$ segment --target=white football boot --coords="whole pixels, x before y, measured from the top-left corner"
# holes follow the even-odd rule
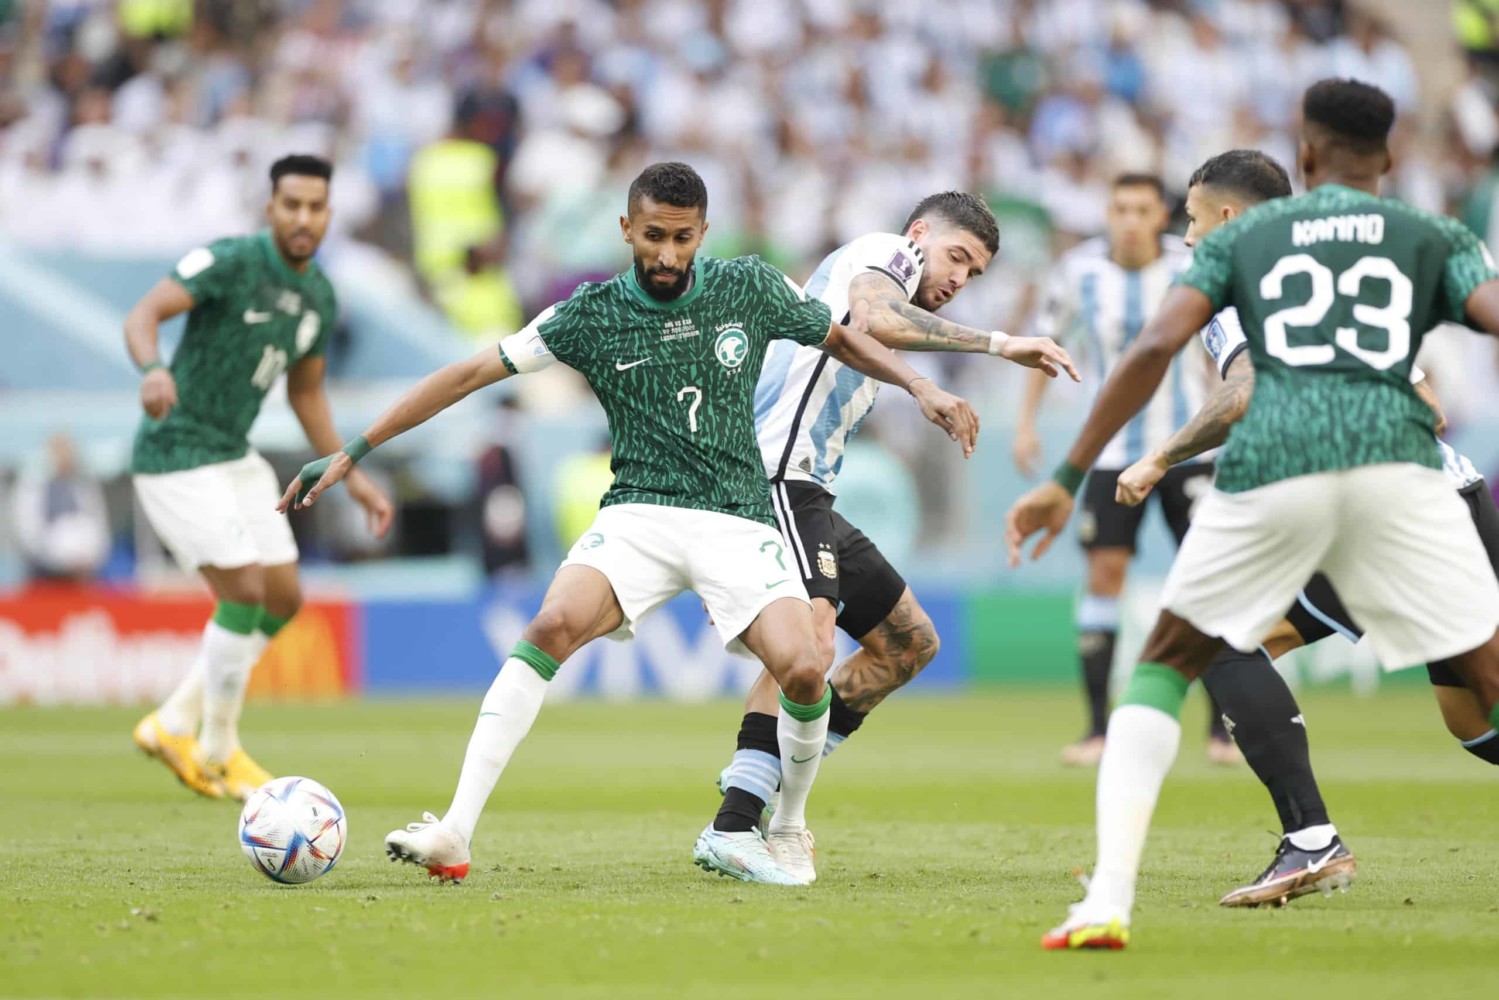
[[[780,867],[803,884],[812,884],[817,878],[814,865],[815,839],[810,830],[803,828],[791,830],[777,831],[773,829],[765,836],[772,855]]]
[[[405,829],[392,831],[385,838],[386,853],[392,861],[403,861],[424,866],[431,878],[436,878],[441,882],[460,883],[469,873],[470,857],[468,847],[457,833],[448,828],[433,814],[425,812],[422,821],[410,823]]]
[[[727,832],[714,830],[711,823],[698,837],[693,850],[693,862],[705,870],[748,882],[782,885],[804,885],[804,881],[787,872],[777,862],[764,838],[758,830],[739,832]]]

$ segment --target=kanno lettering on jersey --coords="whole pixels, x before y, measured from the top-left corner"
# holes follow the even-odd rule
[[[1383,215],[1373,214],[1344,215],[1297,221],[1292,224],[1292,245],[1298,247],[1309,246],[1328,241],[1353,242],[1368,244],[1379,244],[1384,241],[1385,221]]]

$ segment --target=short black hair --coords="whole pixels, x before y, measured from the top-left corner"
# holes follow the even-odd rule
[[[273,193],[277,188],[280,179],[288,175],[307,176],[320,178],[331,183],[333,165],[328,159],[308,154],[291,154],[283,157],[273,163],[270,169],[270,177]]]
[[[683,208],[699,208],[705,217],[709,198],[706,186],[700,175],[689,165],[681,162],[670,161],[655,163],[645,168],[631,184],[628,193],[627,212],[632,215],[639,207],[642,198],[648,198],[660,204]]]
[[[1144,172],[1125,172],[1115,176],[1110,189],[1115,190],[1125,187],[1151,187],[1164,203],[1166,199],[1166,187],[1161,177],[1155,174]]]
[[[1379,87],[1357,80],[1342,78],[1321,79],[1306,90],[1303,100],[1303,122],[1323,129],[1334,142],[1357,154],[1368,155],[1386,152],[1388,137],[1394,123],[1396,111],[1392,98]]]
[[[965,192],[947,191],[927,196],[918,203],[908,217],[901,231],[905,234],[916,220],[924,218],[937,217],[951,225],[970,233],[981,241],[991,255],[997,253],[999,242],[998,222],[985,200],[980,196]]]
[[[1219,189],[1251,204],[1291,195],[1292,191],[1290,180],[1286,169],[1274,159],[1261,151],[1250,149],[1235,149],[1217,155],[1204,162],[1191,176],[1188,182],[1189,189],[1198,185]]]

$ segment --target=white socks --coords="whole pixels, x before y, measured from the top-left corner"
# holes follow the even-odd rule
[[[181,736],[196,734],[202,721],[206,665],[204,652],[201,645],[189,671],[156,712],[162,726],[171,734]]]
[[[1288,839],[1294,847],[1304,851],[1317,851],[1329,847],[1333,839],[1337,834],[1335,825],[1329,823],[1307,827],[1286,835]]]
[[[224,763],[240,745],[237,727],[251,670],[270,641],[262,632],[254,631],[247,635],[228,630],[213,620],[205,628],[200,659],[203,667],[202,690],[203,719],[199,742],[206,760]],[[178,689],[190,682],[192,674]]]
[[[814,720],[802,721],[794,718],[783,703],[777,722],[777,732],[781,769],[781,797],[769,826],[770,833],[801,829],[805,827],[805,807],[813,783],[817,774],[826,743],[830,714],[825,710]]]
[[[460,836],[466,845],[471,842],[479,817],[499,777],[517,746],[529,731],[540,710],[549,683],[530,664],[514,656],[508,658],[483,700],[480,714],[470,740],[453,800],[442,821]]]
[[[1116,708],[1110,717],[1105,748],[1098,771],[1096,808],[1098,852],[1097,861],[1083,906],[1090,915],[1097,914],[1100,919],[1127,918],[1133,904],[1136,880],[1150,820],[1162,785],[1178,751],[1181,731],[1180,721],[1163,711],[1146,705],[1128,704]]]

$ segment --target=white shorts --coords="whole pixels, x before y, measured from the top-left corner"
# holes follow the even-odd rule
[[[1234,495],[1214,490],[1201,502],[1161,594],[1163,607],[1208,635],[1220,637],[1239,650],[1252,650],[1286,612],[1310,577],[1319,569],[1327,574],[1354,620],[1362,625],[1382,666],[1392,671],[1473,650],[1490,639],[1499,627],[1499,586],[1468,509],[1443,472],[1401,462],[1296,477]]]
[[[253,564],[276,565],[297,562],[299,552],[286,516],[274,510],[282,493],[272,466],[253,449],[242,458],[171,473],[138,474],[133,477],[134,488],[143,511],[159,538],[185,571],[196,572],[199,567],[235,568]]]
[[[623,625],[608,637],[621,642],[632,638],[639,620],[681,592],[691,590],[702,599],[728,652],[751,657],[739,638],[766,606],[781,598],[794,598],[811,606],[794,559],[777,529],[755,521],[717,512],[649,504],[621,504],[601,508],[591,526],[575,544],[562,564],[594,567],[608,579],[624,615]]]

